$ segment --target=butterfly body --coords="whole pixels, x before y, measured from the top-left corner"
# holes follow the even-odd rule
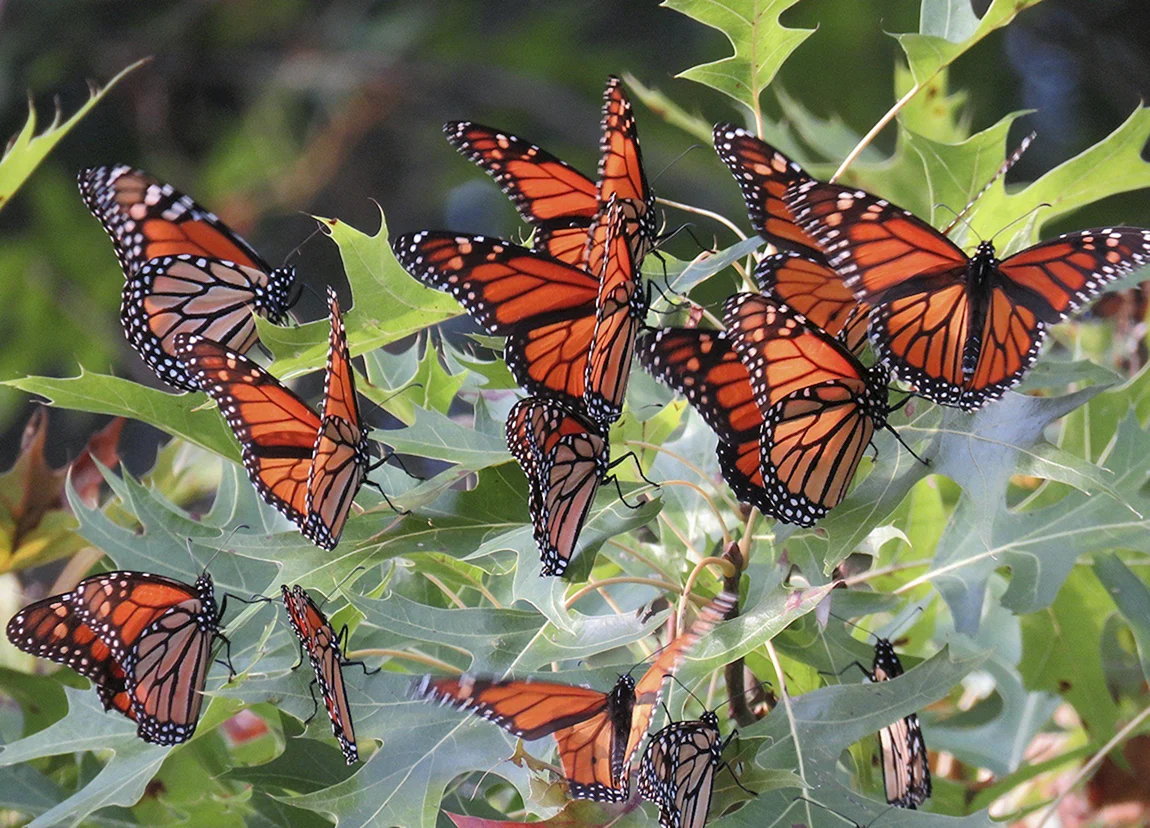
[[[884,783],[888,803],[899,807],[915,809],[931,796],[932,788],[927,752],[917,714],[912,713],[879,731]],[[889,639],[880,638],[876,641],[874,661],[868,676],[872,682],[887,681],[903,674],[903,667]]]
[[[609,468],[607,435],[602,429],[565,406],[544,398],[528,397],[518,402],[509,413],[506,427],[507,445],[527,476],[529,491],[529,511],[532,518],[534,539],[540,551],[543,575],[562,575],[575,550],[577,539],[593,504],[598,487],[607,477]]]
[[[844,344],[826,334],[788,307],[763,295],[744,293],[728,298],[724,315],[727,334],[749,374],[754,396],[764,420],[759,460],[768,513],[795,525],[810,526],[843,500],[876,429],[885,427],[888,410],[886,398],[887,370],[881,364],[866,369]]]
[[[359,760],[356,738],[342,668],[346,663],[340,644],[340,637],[307,591],[297,584],[291,588],[282,584],[281,593],[291,626],[309,660],[336,738],[348,766]]]

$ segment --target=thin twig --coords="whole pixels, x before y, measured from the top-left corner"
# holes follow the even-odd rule
[[[467,605],[436,576],[423,572],[423,576],[438,588],[459,609],[466,609]]]
[[[878,134],[910,101],[925,85],[916,83],[907,93],[894,104],[891,108],[870,130],[849,153],[829,180],[832,183],[836,182],[846,170],[870,144]]]
[[[709,218],[722,224],[733,232],[741,241],[746,239],[747,237],[736,225],[724,216],[712,211],[661,197],[657,197],[656,202],[660,204],[687,212],[697,214]]]
[[[681,587],[671,582],[659,579],[638,577],[639,576],[616,576],[594,582],[590,582],[586,584],[566,599],[564,603],[565,609],[569,609],[578,600],[584,596],[605,586],[622,583],[648,585],[663,590],[677,593],[681,591]]]
[[[422,653],[384,648],[365,648],[351,651],[345,654],[350,660],[359,660],[368,656],[376,656],[401,659],[423,664],[445,672],[458,675],[464,672],[453,665]]]
[[[693,588],[696,581],[706,567],[710,565],[718,566],[725,577],[733,573],[734,567],[730,561],[720,557],[706,557],[695,564],[684,585],[677,612],[679,621],[678,627],[683,629],[683,623],[687,602],[693,594]]]

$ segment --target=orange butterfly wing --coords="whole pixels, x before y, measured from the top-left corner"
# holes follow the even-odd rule
[[[651,374],[685,396],[719,438],[717,452],[723,476],[739,500],[764,510],[768,507],[759,464],[761,431],[763,416],[755,399],[749,373],[723,332],[686,328],[663,328],[639,338],[637,348],[640,361]]]
[[[510,243],[454,233],[425,231],[400,237],[394,241],[395,255],[408,272],[426,284],[451,293],[489,334],[506,336],[505,358],[514,377],[529,393],[565,397],[580,406],[584,393],[588,354],[595,327],[599,280],[585,271]]]
[[[49,597],[27,606],[10,619],[7,626],[7,638],[18,648],[33,655],[66,665],[93,683],[106,709],[114,709],[131,719],[135,719],[126,690],[125,675],[119,661],[114,657],[110,648],[70,605],[67,595]]]
[[[575,549],[580,532],[593,504],[598,486],[607,473],[608,444],[606,436],[573,412],[551,401],[530,397],[518,402],[509,413],[506,429],[508,446],[527,477],[529,488],[529,509],[532,519],[535,539],[541,555],[543,575],[562,575]]]
[[[131,276],[140,265],[151,259],[186,254],[223,260],[271,274],[272,269],[252,248],[214,215],[186,195],[142,171],[122,166],[88,168],[79,174],[79,186],[85,203],[111,237],[125,274]]]
[[[776,297],[827,333],[840,339],[855,354],[860,353],[865,345],[871,309],[867,304],[856,301],[852,292],[833,269],[789,251],[763,257],[753,274],[762,292]]]
[[[803,316],[758,294],[736,294],[726,302],[724,321],[737,352],[750,372],[754,393],[764,417],[761,465],[769,513],[787,522],[807,526],[813,524],[842,500],[876,428],[885,425],[886,405],[885,368],[865,369],[842,344],[807,324]]]
[[[328,362],[325,380],[324,411],[314,448],[307,484],[305,535],[314,540],[323,548],[333,548],[337,544],[354,499],[367,475],[369,463],[367,431],[361,422],[346,334],[335,292],[329,287],[328,296],[331,325]]]
[[[571,166],[537,146],[516,136],[469,121],[453,121],[444,125],[447,140],[462,154],[494,178],[524,219],[536,229],[533,247],[571,265],[582,264],[589,225],[600,208],[596,184]]]
[[[244,357],[202,337],[177,337],[177,350],[197,384],[216,401],[240,443],[243,462],[251,480],[262,497],[302,529],[307,525],[309,489],[308,485],[314,451],[321,424],[320,419],[311,408],[259,366]]]
[[[667,678],[676,674],[690,651],[738,604],[738,594],[724,591],[704,607],[698,614],[686,632],[682,633],[661,651],[655,661],[635,685],[635,698],[621,779],[625,779],[640,745],[650,728],[651,721],[660,703],[663,686]]]
[[[635,268],[639,267],[643,259],[654,245],[658,232],[654,207],[654,196],[649,187],[642,162],[636,123],[630,102],[619,79],[613,75],[608,81],[604,94],[598,189],[598,200],[601,208],[605,208],[614,196],[619,202],[626,225],[626,236],[631,246],[631,257]],[[592,273],[598,272],[592,264]]]
[[[613,195],[604,219],[592,230],[589,264],[592,273],[600,273],[599,289],[596,305],[596,320],[587,358],[584,399],[588,414],[598,422],[612,422],[621,416],[635,345],[635,336],[645,319],[647,304],[639,274],[634,265],[627,231],[623,204]]]
[[[792,160],[745,129],[722,123],[713,128],[713,144],[722,161],[727,165],[740,188],[753,228],[761,235],[782,250],[794,252],[814,263],[826,265],[827,261],[818,242],[795,222],[793,214],[783,198],[789,187],[813,180]]]

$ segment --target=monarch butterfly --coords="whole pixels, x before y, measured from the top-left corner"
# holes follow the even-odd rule
[[[927,751],[917,714],[912,713],[879,731],[885,793],[888,803],[904,808],[915,809],[931,795],[931,781]],[[903,674],[903,668],[890,640],[876,637],[875,654],[871,670],[858,666],[872,682],[887,681]]]
[[[1065,234],[999,260],[991,241],[981,241],[971,257],[934,228],[910,213],[864,191],[808,179],[791,183],[782,197],[797,224],[814,238],[855,296],[874,307],[869,336],[879,358],[889,364],[896,376],[915,387],[917,393],[940,404],[974,411],[1018,383],[1036,359],[1049,327],[1087,303],[1107,283],[1150,261],[1150,230],[1134,228],[1092,229]]]
[[[761,295],[741,293],[727,299],[724,320],[729,338],[750,375],[754,396],[764,419],[760,450],[760,466],[768,512],[781,520],[802,526],[811,526],[844,498],[858,465],[877,428],[886,427],[888,373],[881,364],[865,369],[845,346],[784,305]]]
[[[651,374],[687,398],[718,437],[717,453],[722,474],[738,499],[767,513],[773,510],[772,500],[767,495],[760,466],[761,440],[763,417],[753,393],[750,374],[739,358],[726,334],[722,332],[690,328],[662,328],[641,336],[636,346],[640,361]]]
[[[676,673],[685,656],[701,637],[707,634],[737,602],[737,594],[723,592],[702,609],[689,630],[667,645],[637,683],[630,673],[620,676],[613,689],[607,693],[565,684],[528,680],[502,680],[465,676],[454,678],[423,677],[412,686],[415,695],[455,706],[489,719],[521,739],[532,740],[554,735],[571,797],[616,802],[627,800],[629,768],[660,700],[664,678]]]
[[[137,734],[147,742],[169,746],[191,739],[198,721],[213,639],[222,636],[219,623],[223,610],[217,608],[211,576],[204,572],[192,586],[162,576],[140,572],[118,571],[85,578],[71,592],[34,602],[11,619],[6,629],[9,640],[21,650],[68,665],[94,682],[106,709],[115,709],[137,722]]]
[[[294,279],[294,268],[274,269],[218,218],[185,195],[143,172],[124,166],[82,169],[78,184],[85,203],[113,240],[114,248],[126,278],[122,298],[121,319],[127,340],[150,368],[162,381],[182,390],[199,390],[176,356],[175,339],[181,332],[210,338],[242,355],[257,341],[252,312],[263,315],[276,325],[285,321]]]
[[[399,261],[409,273],[429,285],[450,292],[489,334],[506,336],[505,357],[513,376],[531,394],[558,398],[602,421],[618,419],[626,387],[635,332],[646,308],[646,297],[629,251],[624,208],[616,198],[610,204],[602,230],[594,234],[606,250],[597,275],[507,242],[445,232],[424,231],[396,238],[393,248]]]
[[[361,663],[346,661],[341,646],[341,638],[346,645],[347,627],[338,635],[319,607],[302,587],[282,585],[281,591],[291,627],[300,641],[301,652],[305,650],[315,674],[313,685],[318,683],[332,726],[334,736],[339,743],[347,764],[351,765],[359,760],[356,740],[347,693],[342,674],[342,666]]]
[[[218,403],[240,444],[244,465],[260,496],[295,523],[303,534],[324,550],[336,547],[353,501],[370,468],[368,427],[361,423],[344,326],[335,292],[329,288],[328,294],[331,328],[322,417],[255,363],[213,341],[197,336],[180,335],[176,342],[178,353],[198,386]]]
[[[817,241],[795,223],[793,215],[783,198],[788,188],[811,180],[799,166],[751,133],[728,124],[717,124],[713,131],[713,143],[720,157],[729,168],[740,188],[754,229],[782,252],[762,259],[755,273],[760,289],[782,300],[832,336],[840,336],[856,354],[865,342],[870,307],[857,299],[828,261]]]
[[[613,195],[624,205],[628,222],[626,235],[632,246],[631,255],[637,267],[653,245],[656,237],[654,201],[643,169],[632,108],[618,78],[609,78],[604,96],[598,184],[542,148],[511,134],[469,121],[451,121],[443,127],[448,140],[458,151],[493,177],[523,217],[535,230],[534,248],[570,265],[581,266],[586,262],[589,233]]]
[[[735,734],[730,734],[725,741],[720,734],[718,716],[712,711],[705,711],[698,720],[672,722],[650,737],[640,764],[637,787],[639,795],[659,806],[659,828],[701,828],[705,825],[713,791],[714,778],[722,764],[722,753]]]
[[[534,529],[534,537],[541,554],[543,575],[562,575],[566,569],[600,483],[606,478],[609,470],[607,435],[598,427],[589,423],[562,405],[535,397],[529,397],[518,402],[509,413],[506,428],[508,446],[527,477],[529,488],[529,508]]]

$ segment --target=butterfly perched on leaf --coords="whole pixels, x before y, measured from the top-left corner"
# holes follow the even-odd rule
[[[341,646],[341,638],[346,646],[347,627],[338,635],[328,619],[306,590],[297,584],[291,588],[282,584],[281,591],[291,628],[299,639],[301,650],[306,653],[315,675],[314,684],[318,684],[333,730],[347,764],[351,765],[359,760],[358,750],[347,691],[342,672],[342,667],[354,664],[362,666],[359,662],[348,661]]]
[[[755,277],[760,289],[784,302],[830,335],[842,338],[851,350],[858,354],[866,340],[870,306],[858,301],[842,277],[830,264],[817,240],[796,223],[784,197],[790,188],[812,180],[799,166],[747,130],[727,124],[717,124],[712,132],[715,149],[738,183],[754,230],[777,248],[778,252],[764,257],[755,270]]]
[[[632,256],[636,268],[654,245],[657,232],[653,197],[643,168],[636,126],[631,104],[618,78],[610,77],[604,93],[598,181],[593,181],[565,162],[536,145],[507,132],[470,121],[451,121],[443,126],[448,140],[459,152],[493,177],[534,232],[533,247],[569,265],[582,266],[587,262],[590,229],[601,220],[612,197],[623,205]]]
[[[71,592],[46,598],[25,607],[7,623],[7,637],[19,649],[68,666],[92,681],[106,709],[114,709],[137,723],[137,734],[145,741],[161,745],[179,744],[191,738],[198,722],[214,639],[222,636],[212,580],[206,572],[191,586],[167,577],[142,572],[116,571],[84,578]]]
[[[1084,305],[1108,283],[1150,262],[1150,230],[1117,227],[1070,232],[999,260],[992,241],[981,241],[972,257],[924,221],[881,198],[857,189],[814,180],[776,150],[768,169],[785,168],[771,188],[769,202],[782,201],[786,220],[768,219],[766,227],[788,237],[795,226],[812,241],[857,300],[872,308],[868,334],[878,357],[919,394],[941,404],[974,411],[1019,383],[1037,357],[1049,327]]]
[[[197,336],[180,335],[177,340],[177,352],[196,384],[216,401],[240,444],[244,466],[261,497],[291,520],[305,536],[324,549],[336,547],[353,502],[371,467],[369,429],[361,420],[345,331],[336,294],[329,288],[328,295],[331,329],[322,414],[317,414],[310,406],[254,362],[216,342]]]
[[[423,677],[412,686],[416,696],[458,707],[486,718],[525,741],[554,735],[571,797],[621,803],[628,798],[630,766],[658,708],[665,679],[675,674],[689,650],[720,621],[737,602],[737,595],[723,592],[702,609],[688,630],[669,643],[637,682],[629,673],[622,675],[610,691],[602,692],[579,686],[535,680],[507,680],[469,676],[450,678]]]
[[[167,384],[182,390],[199,390],[176,353],[175,339],[181,334],[203,336],[243,355],[257,342],[253,312],[278,325],[286,320],[295,274],[292,268],[273,269],[256,251],[215,216],[183,193],[141,171],[124,165],[88,168],[79,173],[79,188],[86,205],[108,233],[126,279],[122,297],[121,320],[128,341],[154,373]]]
[[[724,315],[727,334],[749,374],[754,396],[764,420],[760,445],[760,469],[770,514],[788,523],[810,527],[846,496],[857,468],[876,430],[886,427],[888,370],[880,364],[866,369],[844,345],[783,304],[759,294],[741,293],[727,299]]]
[[[706,823],[712,797],[715,776],[723,765],[722,754],[735,734],[731,733],[725,740],[721,736],[718,718],[714,711],[705,711],[699,719],[672,722],[651,736],[640,763],[637,786],[639,795],[659,806],[659,828],[702,828]]]
[[[604,220],[591,237],[602,250],[597,274],[544,254],[503,241],[443,231],[424,231],[399,237],[392,243],[398,260],[408,272],[430,286],[450,292],[489,334],[506,337],[505,360],[517,382],[532,395],[555,398],[603,423],[616,419],[621,413],[635,337],[646,309],[646,296],[630,253],[626,217],[622,204],[613,197]]]

